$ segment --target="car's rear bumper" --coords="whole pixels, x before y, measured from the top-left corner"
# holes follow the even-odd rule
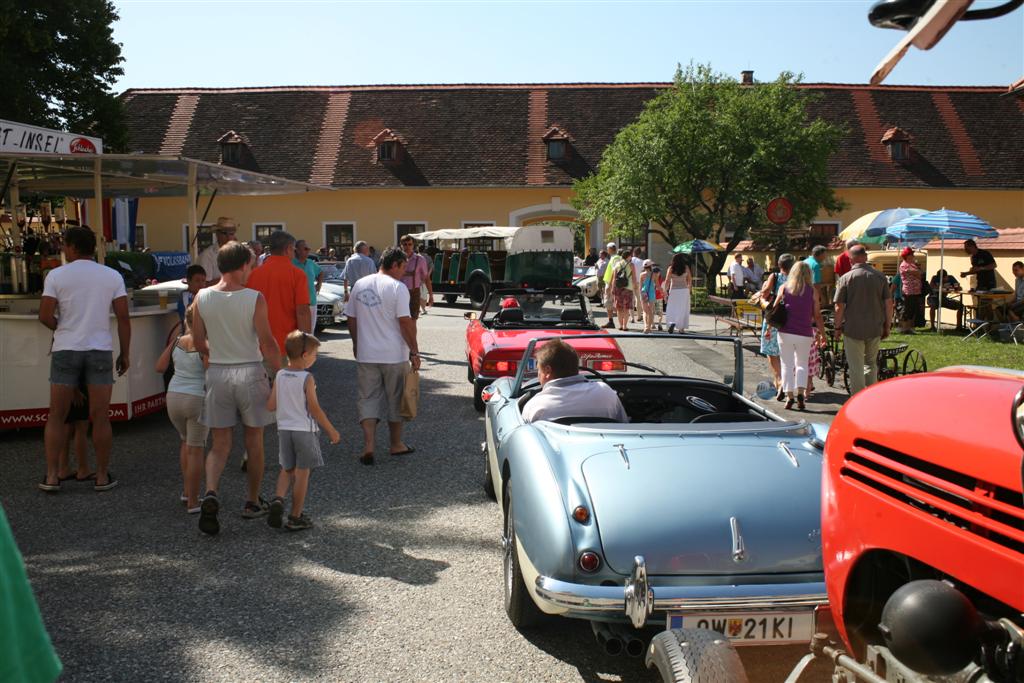
[[[655,586],[648,581],[643,557],[636,557],[632,574],[623,586],[600,586],[570,583],[541,575],[536,578],[534,593],[539,601],[547,603],[548,611],[565,613],[570,616],[599,619],[628,617],[636,628],[642,628],[653,613],[685,612],[702,613],[770,610],[777,611],[811,609],[828,603],[824,581],[812,582],[766,584]]]

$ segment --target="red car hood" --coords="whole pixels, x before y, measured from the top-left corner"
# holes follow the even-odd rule
[[[484,354],[498,349],[504,352],[517,352],[516,357],[520,357],[531,340],[540,337],[556,336],[562,338],[581,354],[581,361],[593,358],[622,358],[623,354],[615,340],[610,338],[592,338],[575,340],[571,337],[582,335],[608,334],[602,331],[557,329],[516,329],[514,330],[486,330],[481,337]]]

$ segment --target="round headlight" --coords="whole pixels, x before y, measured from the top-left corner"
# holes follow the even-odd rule
[[[1024,447],[1024,387],[1018,393],[1015,399],[1012,416],[1017,437],[1022,447]]]

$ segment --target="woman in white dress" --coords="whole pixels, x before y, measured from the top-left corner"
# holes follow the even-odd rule
[[[669,331],[685,332],[689,325],[690,309],[691,302],[690,297],[692,278],[686,254],[678,253],[674,255],[663,286],[667,300],[665,316]]]

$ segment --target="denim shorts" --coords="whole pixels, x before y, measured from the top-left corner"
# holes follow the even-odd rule
[[[87,385],[114,385],[112,351],[92,350],[85,351],[67,350],[51,352],[51,362],[50,383],[58,385],[79,386],[83,381]]]

